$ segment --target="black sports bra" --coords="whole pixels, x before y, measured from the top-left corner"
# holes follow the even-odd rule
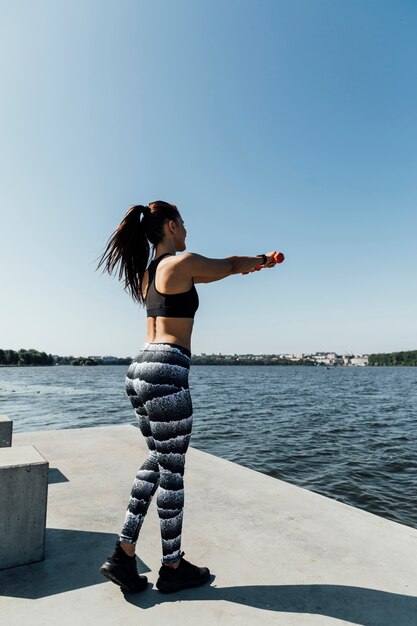
[[[145,299],[147,312],[147,317],[194,318],[195,313],[199,305],[199,298],[194,283],[188,291],[176,294],[164,294],[157,291],[155,284],[156,269],[159,263],[165,256],[169,256],[169,253],[165,253],[152,261],[148,268],[148,286]]]

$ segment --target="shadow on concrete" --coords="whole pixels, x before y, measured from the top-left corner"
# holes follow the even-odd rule
[[[172,595],[163,595],[149,585],[145,592],[137,594],[125,594],[126,601],[142,610],[146,610],[163,603],[175,602],[228,601],[272,612],[310,614],[331,617],[364,626],[416,626],[417,598],[373,589],[349,586],[320,584],[239,586],[219,588],[213,585],[214,575],[209,586],[186,590]],[[117,592],[117,588],[99,573],[99,567],[112,549],[117,538],[116,534],[60,529],[46,529],[46,560],[41,562],[0,571],[0,596],[33,599],[45,597],[102,583],[109,585],[109,593]],[[150,570],[138,559],[138,572],[145,573]]]
[[[118,537],[114,534],[64,529],[54,529],[46,528],[45,560],[37,563],[0,570],[0,596],[17,597],[31,599],[35,599],[83,588],[108,581],[99,573],[99,568],[104,561],[107,555],[111,553]],[[137,562],[138,572],[143,573],[150,571],[139,558]]]
[[[69,479],[57,468],[49,468],[48,473],[48,484],[53,484],[58,483],[69,482]]]
[[[218,588],[214,586],[209,586],[187,590],[167,596],[151,588],[141,594],[125,594],[125,600],[141,609],[147,609],[162,603],[183,601],[227,601],[273,612],[321,615],[364,626],[416,626],[417,598],[409,596],[360,587],[321,584],[307,585],[267,585]]]

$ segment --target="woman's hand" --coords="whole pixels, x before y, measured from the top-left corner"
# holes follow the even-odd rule
[[[266,259],[266,263],[258,266],[249,270],[248,272],[244,272],[245,274],[254,272],[266,268],[274,268],[277,263],[281,263],[284,259],[284,255],[280,252],[272,251],[266,254],[265,253]]]
[[[274,267],[277,263],[277,261],[275,259],[275,255],[279,254],[278,253],[277,251],[271,251],[266,254],[267,260],[267,262],[261,267],[266,268],[270,268]]]

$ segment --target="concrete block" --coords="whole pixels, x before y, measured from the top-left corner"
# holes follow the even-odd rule
[[[49,464],[33,446],[17,446],[0,449],[0,570],[16,566],[44,560],[46,515],[47,505],[48,473]]]
[[[0,448],[5,447],[10,447],[12,442],[12,438],[13,422],[8,416],[4,415],[0,415]]]

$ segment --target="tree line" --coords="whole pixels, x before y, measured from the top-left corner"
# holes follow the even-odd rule
[[[19,366],[42,365],[48,366],[55,365],[92,366],[93,365],[123,365],[130,364],[132,359],[129,357],[119,358],[115,357],[111,359],[94,359],[90,357],[75,357],[71,356],[67,357],[56,356],[54,357],[50,354],[32,349],[27,350],[23,349],[16,351],[8,349],[0,349],[0,366]]]
[[[388,353],[374,354],[370,354],[368,358],[368,366],[417,366],[417,350],[412,351],[404,351]]]
[[[16,351],[8,349],[0,349],[0,365],[54,365],[54,360],[52,355],[32,349],[27,350],[23,349]]]

